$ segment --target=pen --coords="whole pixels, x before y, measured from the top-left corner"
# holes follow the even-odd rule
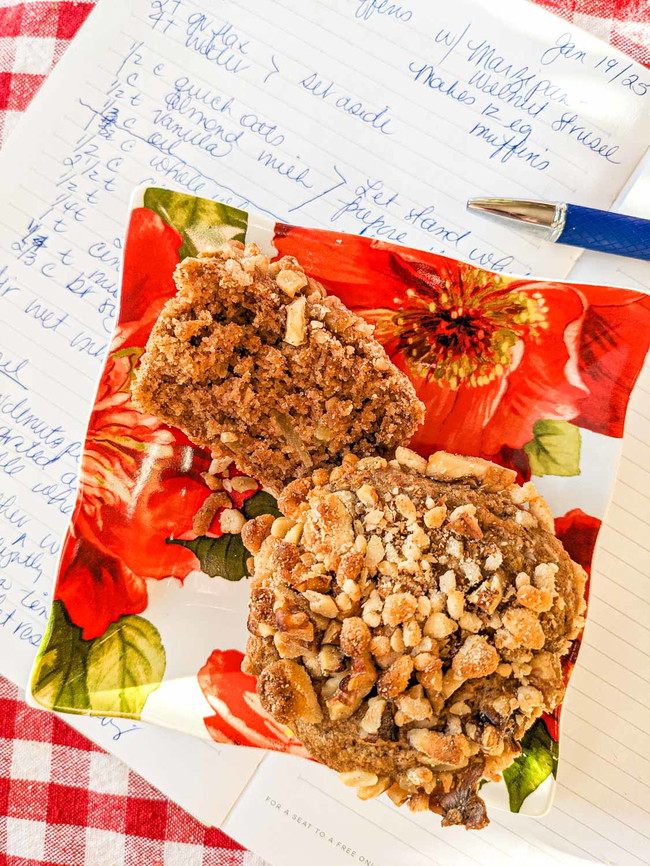
[[[596,251],[646,260],[650,260],[650,221],[638,217],[584,207],[572,204],[498,198],[472,198],[467,201],[467,210],[510,221],[532,230],[547,241],[560,243]]]

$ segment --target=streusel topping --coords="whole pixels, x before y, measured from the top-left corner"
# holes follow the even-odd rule
[[[283,517],[263,516],[247,524],[241,534],[254,559],[246,670],[257,675],[261,703],[281,722],[291,726],[313,755],[336,770],[366,798],[386,791],[394,802],[444,814],[444,823],[480,827],[488,821],[477,789],[482,778],[495,780],[520,752],[519,740],[536,718],[559,703],[565,690],[560,658],[583,625],[585,572],[571,560],[555,536],[551,513],[532,483],[516,485],[514,472],[483,460],[439,452],[427,459],[400,447],[394,460],[349,455],[333,470],[321,469],[288,485],[278,501]]]

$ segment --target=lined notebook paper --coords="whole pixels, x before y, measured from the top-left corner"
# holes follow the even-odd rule
[[[187,0],[102,0],[0,156],[0,459],[0,672],[23,684],[45,625],[61,537],[73,508],[78,461],[88,413],[117,310],[121,241],[132,186],[146,182],[179,188],[294,222],[349,231],[452,255],[497,270],[649,288],[649,266],[586,253],[571,272],[578,250],[549,246],[464,212],[469,195],[492,194],[572,200],[594,207],[621,206],[647,215],[649,179],[640,159],[650,137],[650,73],[606,45],[521,0],[464,0],[435,6],[423,0],[391,4],[362,0],[277,0],[273,3]],[[119,721],[67,719],[124,759],[202,820],[217,824],[275,864],[373,864],[557,863],[598,862],[633,864],[650,862],[650,703],[648,699],[649,607],[647,596],[650,457],[650,373],[646,367],[631,404],[618,485],[601,543],[585,640],[566,705],[558,796],[549,816],[533,820],[494,811],[490,828],[478,834],[438,828],[437,821],[399,812],[383,802],[359,804],[324,768],[256,751],[213,747],[177,734]]]

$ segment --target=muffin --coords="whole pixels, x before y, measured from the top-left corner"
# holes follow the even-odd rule
[[[424,410],[407,376],[396,368],[373,336],[373,328],[309,278],[293,256],[271,263],[255,245],[231,241],[215,252],[184,260],[174,272],[179,294],[165,305],[151,334],[132,386],[133,401],[143,410],[184,431],[195,444],[209,449],[217,460],[235,461],[239,469],[255,477],[276,493],[290,481],[337,460],[348,450],[363,455],[393,453],[396,447],[407,442],[424,418]]]
[[[478,792],[482,779],[496,780],[521,751],[520,740],[535,719],[561,702],[565,686],[560,659],[583,626],[585,571],[572,561],[556,537],[549,508],[530,482],[519,487],[512,471],[480,459],[438,452],[427,459],[400,447],[395,458],[347,456],[333,471],[323,468],[288,485],[278,500],[283,517],[262,516],[246,524],[241,535],[253,558],[248,644],[243,670],[258,676],[258,693],[264,707],[278,721],[291,727],[313,757],[338,771],[363,799],[386,792],[394,803],[441,814],[444,822],[478,829],[488,824],[485,806]]]

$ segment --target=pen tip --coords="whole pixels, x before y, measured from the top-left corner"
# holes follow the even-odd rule
[[[497,213],[502,212],[511,206],[514,202],[507,200],[495,198],[474,197],[467,200],[466,205],[466,210],[487,211],[491,213]]]

